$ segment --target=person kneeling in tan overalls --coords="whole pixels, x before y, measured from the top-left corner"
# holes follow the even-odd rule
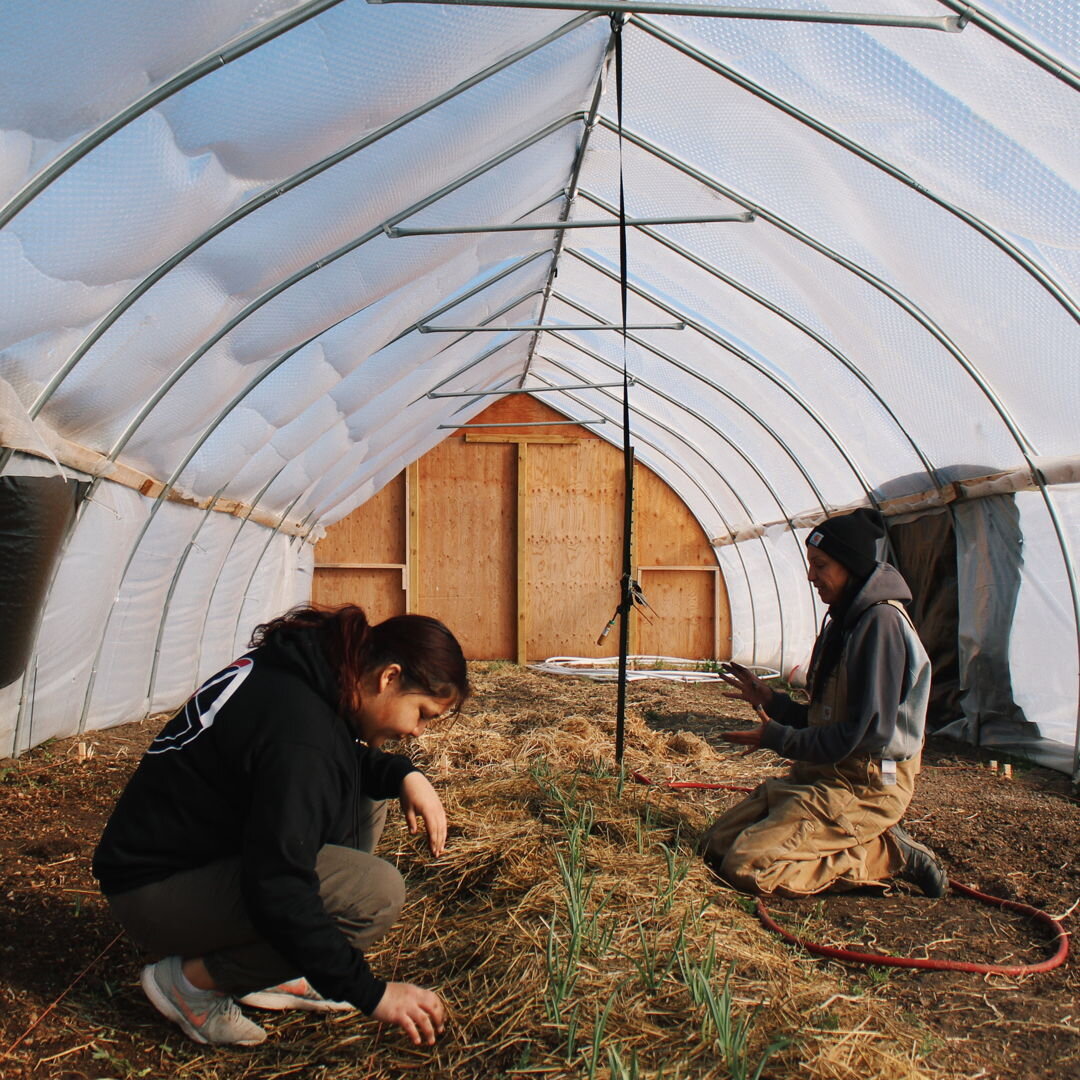
[[[740,890],[754,894],[795,897],[885,883],[891,877],[912,882],[927,896],[943,896],[948,877],[934,852],[914,840],[898,825],[910,802],[919,770],[930,684],[930,661],[902,604],[911,600],[910,590],[896,568],[876,559],[877,540],[885,534],[883,519],[876,510],[864,509],[823,521],[807,538],[808,578],[829,610],[811,655],[808,706],[772,689],[742,666],[732,663],[722,677],[748,703],[763,710],[768,719],[752,730],[725,733],[722,738],[753,750],[765,747],[794,762],[788,778],[770,778],[713,824],[702,840],[702,857],[718,877]]]

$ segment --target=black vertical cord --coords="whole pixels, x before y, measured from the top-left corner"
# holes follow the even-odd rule
[[[632,578],[632,543],[634,454],[630,439],[629,385],[627,359],[627,324],[628,292],[627,269],[627,237],[623,169],[623,74],[622,31],[624,19],[619,13],[611,16],[615,48],[615,73],[619,155],[619,225],[620,271],[623,358],[623,401],[622,406],[624,473],[623,559],[621,583],[620,619],[615,758],[618,765],[622,764],[625,736],[625,721],[629,632],[629,618],[633,603]]]

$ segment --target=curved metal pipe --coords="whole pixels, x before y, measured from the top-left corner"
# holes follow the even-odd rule
[[[213,511],[226,485],[222,485],[215,494],[203,513],[175,567],[163,605],[155,640],[155,644],[147,688],[147,698],[148,708],[152,708],[153,699],[165,628],[172,600],[184,567],[192,549],[196,544],[197,537]]]
[[[744,296],[768,310],[808,337],[837,360],[845,370],[857,380],[894,424],[911,448],[929,477],[936,486],[943,486],[940,474],[929,458],[860,368],[825,337],[787,311],[728,274],[719,269],[652,228],[640,227],[641,232],[711,276],[723,282]],[[603,200],[584,190],[581,197],[611,212],[617,212]]]
[[[181,71],[128,106],[115,116],[81,138],[68,148],[37,174],[0,209],[0,228],[2,228],[42,191],[79,160],[126,125],[181,89],[341,2],[341,0],[310,0],[243,35],[232,44],[211,54]]]
[[[674,307],[660,300],[632,282],[627,282],[628,289],[662,310],[684,321],[689,329],[697,332],[749,366],[775,385],[803,410],[822,432],[847,464],[872,505],[879,506],[878,501],[870,484],[839,438],[825,421],[796,391],[762,364],[720,335]],[[592,269],[613,280],[618,280],[618,276],[601,264],[573,248],[566,248],[568,253]],[[812,485],[818,496],[816,486]]]
[[[106,456],[106,460],[114,461],[147,417],[185,373],[218,342],[268,302],[324,267],[350,253],[376,237],[385,235],[381,223],[357,238],[287,277],[248,304],[175,368],[129,422]],[[463,186],[567,125],[581,119],[581,112],[575,112],[548,124],[515,145],[470,170],[456,180],[389,218],[387,223],[398,222],[425,208],[456,189]]]
[[[321,335],[353,315],[349,315],[284,354],[255,377],[218,415],[202,433],[169,478],[159,498],[151,508],[150,519],[155,516],[164,499],[173,488],[184,470],[198,451],[216,429],[239,403],[249,394],[274,370]],[[102,477],[98,476],[93,478],[87,491],[78,508],[74,519],[64,540],[61,555],[56,561],[34,633],[35,644],[32,651],[36,671],[36,654],[42,619],[52,593],[59,567],[72,537],[86,507],[102,481]],[[546,252],[537,252],[512,265],[437,311],[442,312],[471,297],[483,289],[525,265]],[[16,739],[23,726],[27,703],[26,690],[27,684],[24,680],[20,697],[19,710],[16,722]],[[248,520],[265,492],[286,467],[282,466],[266,484],[249,507],[244,522]],[[167,611],[163,613],[159,636]],[[201,656],[201,635],[197,656]],[[202,623],[204,624],[209,612],[209,606]],[[152,671],[150,687],[152,693],[153,677]],[[211,604],[216,587],[211,592]],[[143,534],[135,541],[137,545]]]
[[[246,514],[240,519],[238,527],[223,555],[203,612],[195,647],[195,672],[196,686],[201,685],[199,674],[202,664],[202,657],[206,627],[221,578],[221,570],[228,562],[240,534],[248,523],[258,504],[275,481],[288,466],[289,462],[285,462],[273,475],[251,501]]]
[[[486,351],[463,366],[436,385],[440,386],[488,359],[519,339],[515,336],[506,340]],[[314,517],[316,521],[308,531],[302,534],[302,539],[308,540],[310,534],[328,512],[342,500],[327,505],[312,507],[304,521]],[[325,482],[327,476],[320,476],[309,485],[302,493],[306,496],[318,485]],[[355,444],[353,449],[341,458],[335,467],[340,468],[342,463],[357,451]],[[429,391],[426,391],[411,403],[425,399]],[[450,415],[460,412],[461,408],[453,410]],[[341,486],[341,482],[337,482],[337,487]]]
[[[615,48],[616,34],[613,29],[609,36],[596,81],[593,97],[585,119],[584,131],[570,173],[561,220],[568,220],[576,196],[581,170],[599,109],[604,89],[604,77]],[[549,297],[553,285],[564,240],[564,234],[561,230],[556,237],[555,246],[537,322],[543,324]],[[521,376],[520,387],[525,385],[539,338],[538,333],[533,336]]]
[[[792,449],[775,430],[749,406],[719,384],[636,335],[627,333],[626,339],[693,378],[726,399],[748,416],[780,447],[813,493],[824,514],[829,512],[824,496]],[[655,388],[642,377],[635,376],[635,381],[640,382],[668,402],[704,423],[730,446],[751,468],[766,487],[786,521],[791,525],[791,518],[784,509],[783,503],[767,479],[749,457],[710,421],[706,420],[694,409]],[[552,337],[577,349],[613,370],[622,370],[618,366],[553,329],[548,332]],[[554,297],[568,307],[591,314],[595,313],[560,293],[556,293]]]
[[[946,200],[867,148],[813,117],[675,35],[638,16],[632,21],[640,28],[658,40],[743,89],[873,166],[959,219],[989,240],[1038,282],[1075,320],[1080,321],[1080,308],[1059,282],[1018,246],[980,217]]]
[[[713,499],[709,493],[694,476],[687,474],[688,479],[701,493],[706,502],[713,508],[719,518],[725,523],[725,527],[730,528],[730,524],[727,520],[726,516]],[[668,432],[681,444],[688,445],[695,455],[701,456],[699,452],[695,447],[688,443],[684,436],[677,432],[666,427],[658,421],[648,418],[650,422]],[[750,599],[752,628],[752,640],[754,643],[755,656],[756,654],[756,616],[754,606],[753,593],[749,586],[749,578],[747,578],[747,588]],[[706,462],[707,466],[714,472],[716,472],[721,481],[727,486],[736,500],[746,509],[745,505],[726,479],[722,474],[718,473],[714,465],[710,463]],[[331,506],[325,507],[320,512],[316,521],[304,538],[306,540],[310,536],[310,532],[316,528],[320,519],[327,513],[331,511],[336,504],[332,504]],[[642,441],[653,447],[660,455],[666,458],[668,457],[667,453],[648,440],[642,438]],[[547,362],[565,371],[569,370],[557,361],[547,357]],[[737,556],[746,573],[744,560],[741,551],[736,551]],[[585,408],[592,408],[572,395],[567,395],[571,397]],[[570,345],[588,354],[588,351],[572,342],[566,342]],[[508,381],[516,378],[516,375],[511,374],[506,377]],[[601,358],[596,358],[603,363],[608,363]],[[466,409],[467,405],[461,407]]]
[[[781,515],[789,524],[788,530],[796,549],[798,557],[807,572],[804,576],[811,599],[811,611],[815,611],[816,597],[808,578],[808,561],[805,549],[799,542],[791,523],[790,515],[779,495],[762,472],[741,448],[704,415],[687,407],[638,375],[636,382],[658,397],[682,409],[718,437],[736,453],[757,477],[773,499]],[[716,465],[694,448],[695,453],[707,462],[711,470],[721,478],[744,512],[748,521],[755,520],[744,499],[739,495],[725,475],[719,471]],[[571,339],[555,334],[565,344],[577,350],[595,361],[616,371],[621,370],[618,365]],[[662,429],[676,436],[681,443],[692,446],[681,434],[668,427],[639,407],[635,411]],[[772,557],[762,535],[758,539],[766,553],[774,583],[779,588],[775,571],[772,567]],[[721,518],[730,535],[734,537],[735,531],[711,498],[707,500]],[[549,356],[546,360],[563,371],[569,370],[564,365]],[[782,624],[780,634],[781,662],[783,659],[785,636]],[[760,423],[759,418],[747,406],[742,406],[751,417]],[[737,543],[733,543],[741,563],[745,566]],[[778,607],[782,616],[783,606],[778,595]],[[708,380],[703,379],[711,388],[720,389]],[[721,389],[721,395],[731,396]],[[751,594],[751,607],[753,616],[753,600]],[[755,636],[754,654],[756,658],[756,640]],[[738,405],[742,404],[735,399],[731,398]],[[695,482],[695,486],[702,490],[701,486]],[[823,503],[823,512],[827,512]],[[582,402],[583,407],[589,407]]]
[[[563,26],[481,71],[434,98],[264,191],[253,196],[183,247],[149,274],[133,289],[99,322],[48,382],[28,409],[31,418],[36,417],[70,372],[113,324],[141,297],[178,265],[209,241],[251,213],[403,127],[595,18],[595,14],[589,13],[569,21]]]
[[[623,127],[623,138],[713,190],[752,211],[761,219],[769,222],[794,239],[836,263],[881,293],[922,326],[957,362],[978,388],[1013,438],[1040,491],[1052,523],[1062,556],[1072,602],[1077,638],[1078,664],[1080,664],[1080,586],[1071,550],[1056,507],[1041,473],[1032,460],[1034,450],[994,390],[966,356],[935,322],[905,295],[869,271],[798,229],[788,222],[639,136]],[[1078,686],[1078,707],[1077,730],[1080,733],[1080,686]],[[1080,770],[1080,736],[1078,736],[1076,759]],[[601,122],[610,128],[611,124],[601,117]]]
[[[151,508],[148,517],[135,541],[129,561],[125,566],[120,581],[121,588],[136,551],[157,513],[193,458],[217,428],[245,398],[273,372],[297,353],[333,327],[327,327],[284,354],[264,369],[226,405],[203,431],[173,471]],[[162,637],[171,599],[181,571],[194,541],[194,535],[176,568],[163,609],[156,640],[154,657],[149,680],[148,696],[152,697],[156,675]],[[485,288],[525,265],[543,253],[535,253],[503,270],[440,309],[446,310],[469,299]],[[195,535],[199,532],[227,484],[215,494],[196,528]],[[92,671],[96,669],[112,613],[110,608]],[[89,697],[86,698],[80,724],[84,723]],[[335,326],[354,316],[350,315],[337,322]],[[521,302],[519,298],[511,303],[510,308]],[[248,512],[248,518],[254,509],[253,505]],[[491,317],[497,317],[502,312],[497,312]]]
[[[1080,72],[1038,46],[1023,34],[1006,26],[994,17],[969,0],[937,0],[942,4],[957,12],[961,18],[976,25],[981,29],[1075,89],[1080,89]]]
[[[248,593],[254,580],[260,565],[268,550],[273,540],[288,517],[288,515],[301,497],[302,491],[286,508],[278,524],[271,530],[261,551],[253,566],[240,599],[234,626],[234,642],[239,633],[240,621],[243,615],[244,605],[248,597]]]
[[[765,208],[730,189],[712,177],[624,128],[623,138],[713,190],[753,211],[757,217],[773,225],[794,239],[841,266],[885,296],[923,327],[959,363],[990,403],[1025,453],[1030,445],[992,388],[974,365],[941,328],[906,295],[869,271]],[[609,123],[601,117],[601,122],[610,127]]]

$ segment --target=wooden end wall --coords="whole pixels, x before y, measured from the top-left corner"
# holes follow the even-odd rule
[[[493,404],[469,426],[459,429],[375,496],[330,529],[317,547],[313,599],[323,605],[357,601],[376,620],[409,610],[439,617],[456,633],[469,659],[541,660],[556,655],[611,657],[618,649],[617,625],[599,646],[596,640],[618,605],[622,554],[623,461],[621,452],[583,426],[527,426],[527,422],[564,419],[536,398],[515,394]],[[730,618],[724,581],[706,535],[676,494],[649,469],[636,464],[633,557],[636,578],[653,610],[631,616],[631,652],[717,660],[730,657]],[[476,425],[495,423],[522,425],[487,429]]]

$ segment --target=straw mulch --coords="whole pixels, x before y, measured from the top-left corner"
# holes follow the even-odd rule
[[[687,983],[687,969],[714,960],[711,981],[718,995],[728,979],[732,1020],[747,1029],[747,1077],[773,1041],[788,1043],[765,1064],[764,1077],[899,1078],[931,1076],[918,1062],[919,1039],[871,995],[856,996],[842,980],[764,932],[743,898],[718,887],[695,856],[695,840],[710,819],[701,802],[620,780],[614,766],[614,688],[571,678],[534,674],[506,665],[475,665],[476,699],[460,719],[425,736],[416,754],[443,794],[451,822],[450,849],[434,863],[396,821],[383,854],[396,860],[409,881],[411,899],[398,929],[371,958],[376,971],[437,988],[452,1011],[451,1029],[436,1049],[411,1050],[398,1035],[384,1031],[373,1046],[365,1029],[347,1051],[339,1034],[329,1032],[315,1059],[333,1076],[363,1046],[362,1075],[455,1078],[487,1076],[722,1078],[734,1072]],[[742,758],[723,759],[691,732],[654,732],[642,716],[647,684],[632,683],[624,765],[660,778],[692,765],[695,777],[737,782],[748,774]],[[571,824],[585,816],[589,833],[578,844],[588,893],[579,916],[596,919],[575,967],[576,980],[555,1012],[549,1004],[570,944],[572,899],[560,868],[574,853]]]
[[[140,956],[111,920],[88,875],[89,856],[118,792],[161,719],[94,734],[95,756],[77,739],[53,744],[10,764],[0,789],[0,817],[9,831],[4,886],[12,906],[0,920],[0,933],[24,945],[0,950],[0,1032],[8,1049],[0,1076],[73,1080],[169,1075],[209,1080],[315,1077],[321,1080],[471,1080],[475,1078],[752,1078],[767,1048],[777,1043],[761,1077],[836,1080],[952,1077],[926,1027],[901,1012],[872,974],[814,960],[763,930],[744,897],[716,885],[694,853],[696,838],[712,817],[741,797],[737,792],[670,791],[620,778],[613,761],[615,686],[493,663],[472,665],[475,695],[460,718],[430,732],[411,750],[443,795],[451,825],[449,850],[432,861],[422,835],[410,836],[396,807],[378,852],[403,870],[410,898],[399,924],[369,957],[377,974],[437,989],[451,1012],[447,1031],[435,1048],[413,1048],[401,1033],[357,1014],[251,1013],[271,1031],[267,1043],[250,1050],[197,1046],[155,1014],[137,988]],[[629,686],[625,767],[651,776],[750,784],[781,767],[775,756],[730,754],[715,737],[716,726],[743,727],[753,718],[743,704],[726,700],[717,684],[682,685],[644,681]],[[726,1025],[745,1041],[732,1053],[718,1033]]]

